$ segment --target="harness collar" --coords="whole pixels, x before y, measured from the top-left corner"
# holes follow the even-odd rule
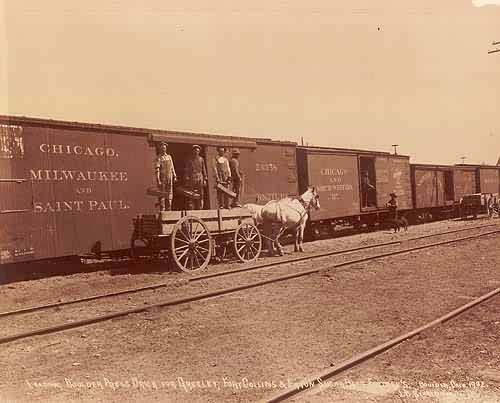
[[[300,196],[299,195],[298,199],[302,206],[307,210],[309,207],[310,203],[308,203]]]

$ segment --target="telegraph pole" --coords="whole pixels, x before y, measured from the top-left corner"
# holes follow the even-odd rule
[[[466,157],[465,156],[461,156],[463,157],[460,157],[462,161],[462,166],[465,162]]]
[[[397,155],[397,147],[400,145],[396,144],[393,144],[392,147],[394,147],[394,155]]]

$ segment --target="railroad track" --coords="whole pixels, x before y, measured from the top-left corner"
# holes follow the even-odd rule
[[[0,344],[3,344],[39,335],[49,334],[105,321],[120,317],[143,312],[153,309],[179,305],[234,293],[240,291],[302,277],[323,271],[335,269],[335,270],[355,264],[381,258],[420,250],[467,240],[479,237],[498,234],[500,229],[495,229],[490,231],[459,238],[431,243],[403,249],[395,251],[391,251],[329,265],[325,268],[318,268],[300,271],[240,285],[176,299],[167,300],[162,302],[92,317],[87,319],[73,321],[7,336],[0,338]],[[398,244],[404,242],[468,230],[486,228],[494,225],[489,225],[439,233],[411,238],[404,241],[397,241],[354,248],[346,250],[323,253],[312,256],[298,258],[259,265],[246,268],[194,277],[190,281],[197,281],[218,276],[233,274],[253,270],[284,265],[294,262],[342,254],[354,251],[379,247],[383,245]],[[2,316],[10,316],[82,302],[138,291],[134,289],[77,300],[61,303],[21,309],[16,311],[4,312]],[[155,286],[143,287],[139,290],[158,288],[165,285],[155,285]]]
[[[429,329],[446,322],[488,300],[500,294],[500,287],[489,292],[460,307],[449,312],[421,326],[403,334],[355,355],[351,356],[335,366],[327,368],[321,372],[307,377],[297,382],[292,386],[282,390],[262,400],[261,403],[272,403],[284,401],[306,391],[325,383],[330,378],[341,375],[348,370],[376,357],[381,354],[405,341],[410,339]]]
[[[263,269],[274,268],[279,266],[332,256],[373,249],[386,246],[395,245],[407,242],[461,232],[492,227],[496,226],[496,224],[489,224],[478,226],[470,227],[413,237],[400,240],[374,244],[351,248],[327,252],[270,262],[229,270],[214,273],[210,273],[194,276],[186,279],[186,283],[192,283],[203,280]],[[0,318],[5,317],[29,313],[52,308],[57,308],[65,306],[119,296],[163,288],[173,285],[170,283],[163,282],[161,283],[128,289],[115,292],[102,294],[66,301],[29,307],[8,311],[0,312]]]

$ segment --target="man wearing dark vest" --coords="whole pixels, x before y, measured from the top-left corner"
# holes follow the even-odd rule
[[[200,155],[201,147],[198,145],[192,145],[192,155],[186,162],[184,176],[185,186],[191,191],[198,193],[200,196],[199,200],[188,199],[186,209],[202,210],[204,206],[204,189],[207,184],[207,173],[204,160]]]
[[[240,170],[239,158],[240,152],[238,148],[234,148],[232,152],[232,157],[230,161],[230,165],[231,175],[233,182],[233,191],[237,194],[233,201],[232,207],[241,207],[240,200],[241,189],[242,183],[242,174]]]

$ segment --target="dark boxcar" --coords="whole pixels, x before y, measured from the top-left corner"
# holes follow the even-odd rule
[[[86,254],[99,241],[103,251],[125,250],[130,246],[132,219],[139,214],[157,213],[156,198],[146,195],[147,188],[155,186],[154,163],[157,141],[167,140],[181,185],[185,162],[194,143],[201,145],[208,171],[208,188],[205,208],[216,208],[215,182],[212,162],[216,154],[216,146],[237,147],[242,151],[240,158],[242,169],[246,174],[243,201],[255,201],[258,190],[257,178],[254,174],[256,144],[254,140],[242,138],[151,130],[12,117],[0,117],[0,191],[2,195],[0,203],[0,264],[27,260]],[[184,199],[176,195],[174,199],[174,209],[183,209]]]
[[[473,194],[477,192],[477,183],[478,185],[477,171],[475,168],[462,166],[453,166],[454,176],[454,199],[457,203],[463,196]]]
[[[389,194],[393,192],[397,194],[399,208],[403,210],[412,209],[410,178],[409,157],[389,154],[389,153],[318,147],[297,147],[297,154],[299,181],[299,188],[301,192],[308,186],[316,186],[320,196],[321,209],[311,213],[311,222],[327,222],[331,223],[342,222],[356,223],[363,222],[372,223],[384,218],[387,211],[386,204],[389,199]]]
[[[414,206],[417,209],[432,209],[445,207],[453,205],[455,201],[454,190],[454,167],[450,166],[421,164],[411,164],[411,168],[413,188]]]
[[[498,167],[494,166],[480,166],[479,169],[479,177],[480,189],[481,193],[499,194],[500,190],[500,171]]]
[[[477,193],[490,194],[498,194],[500,191],[500,166],[486,165],[458,164],[457,164],[455,169],[474,171],[475,183],[475,189],[467,194]]]

